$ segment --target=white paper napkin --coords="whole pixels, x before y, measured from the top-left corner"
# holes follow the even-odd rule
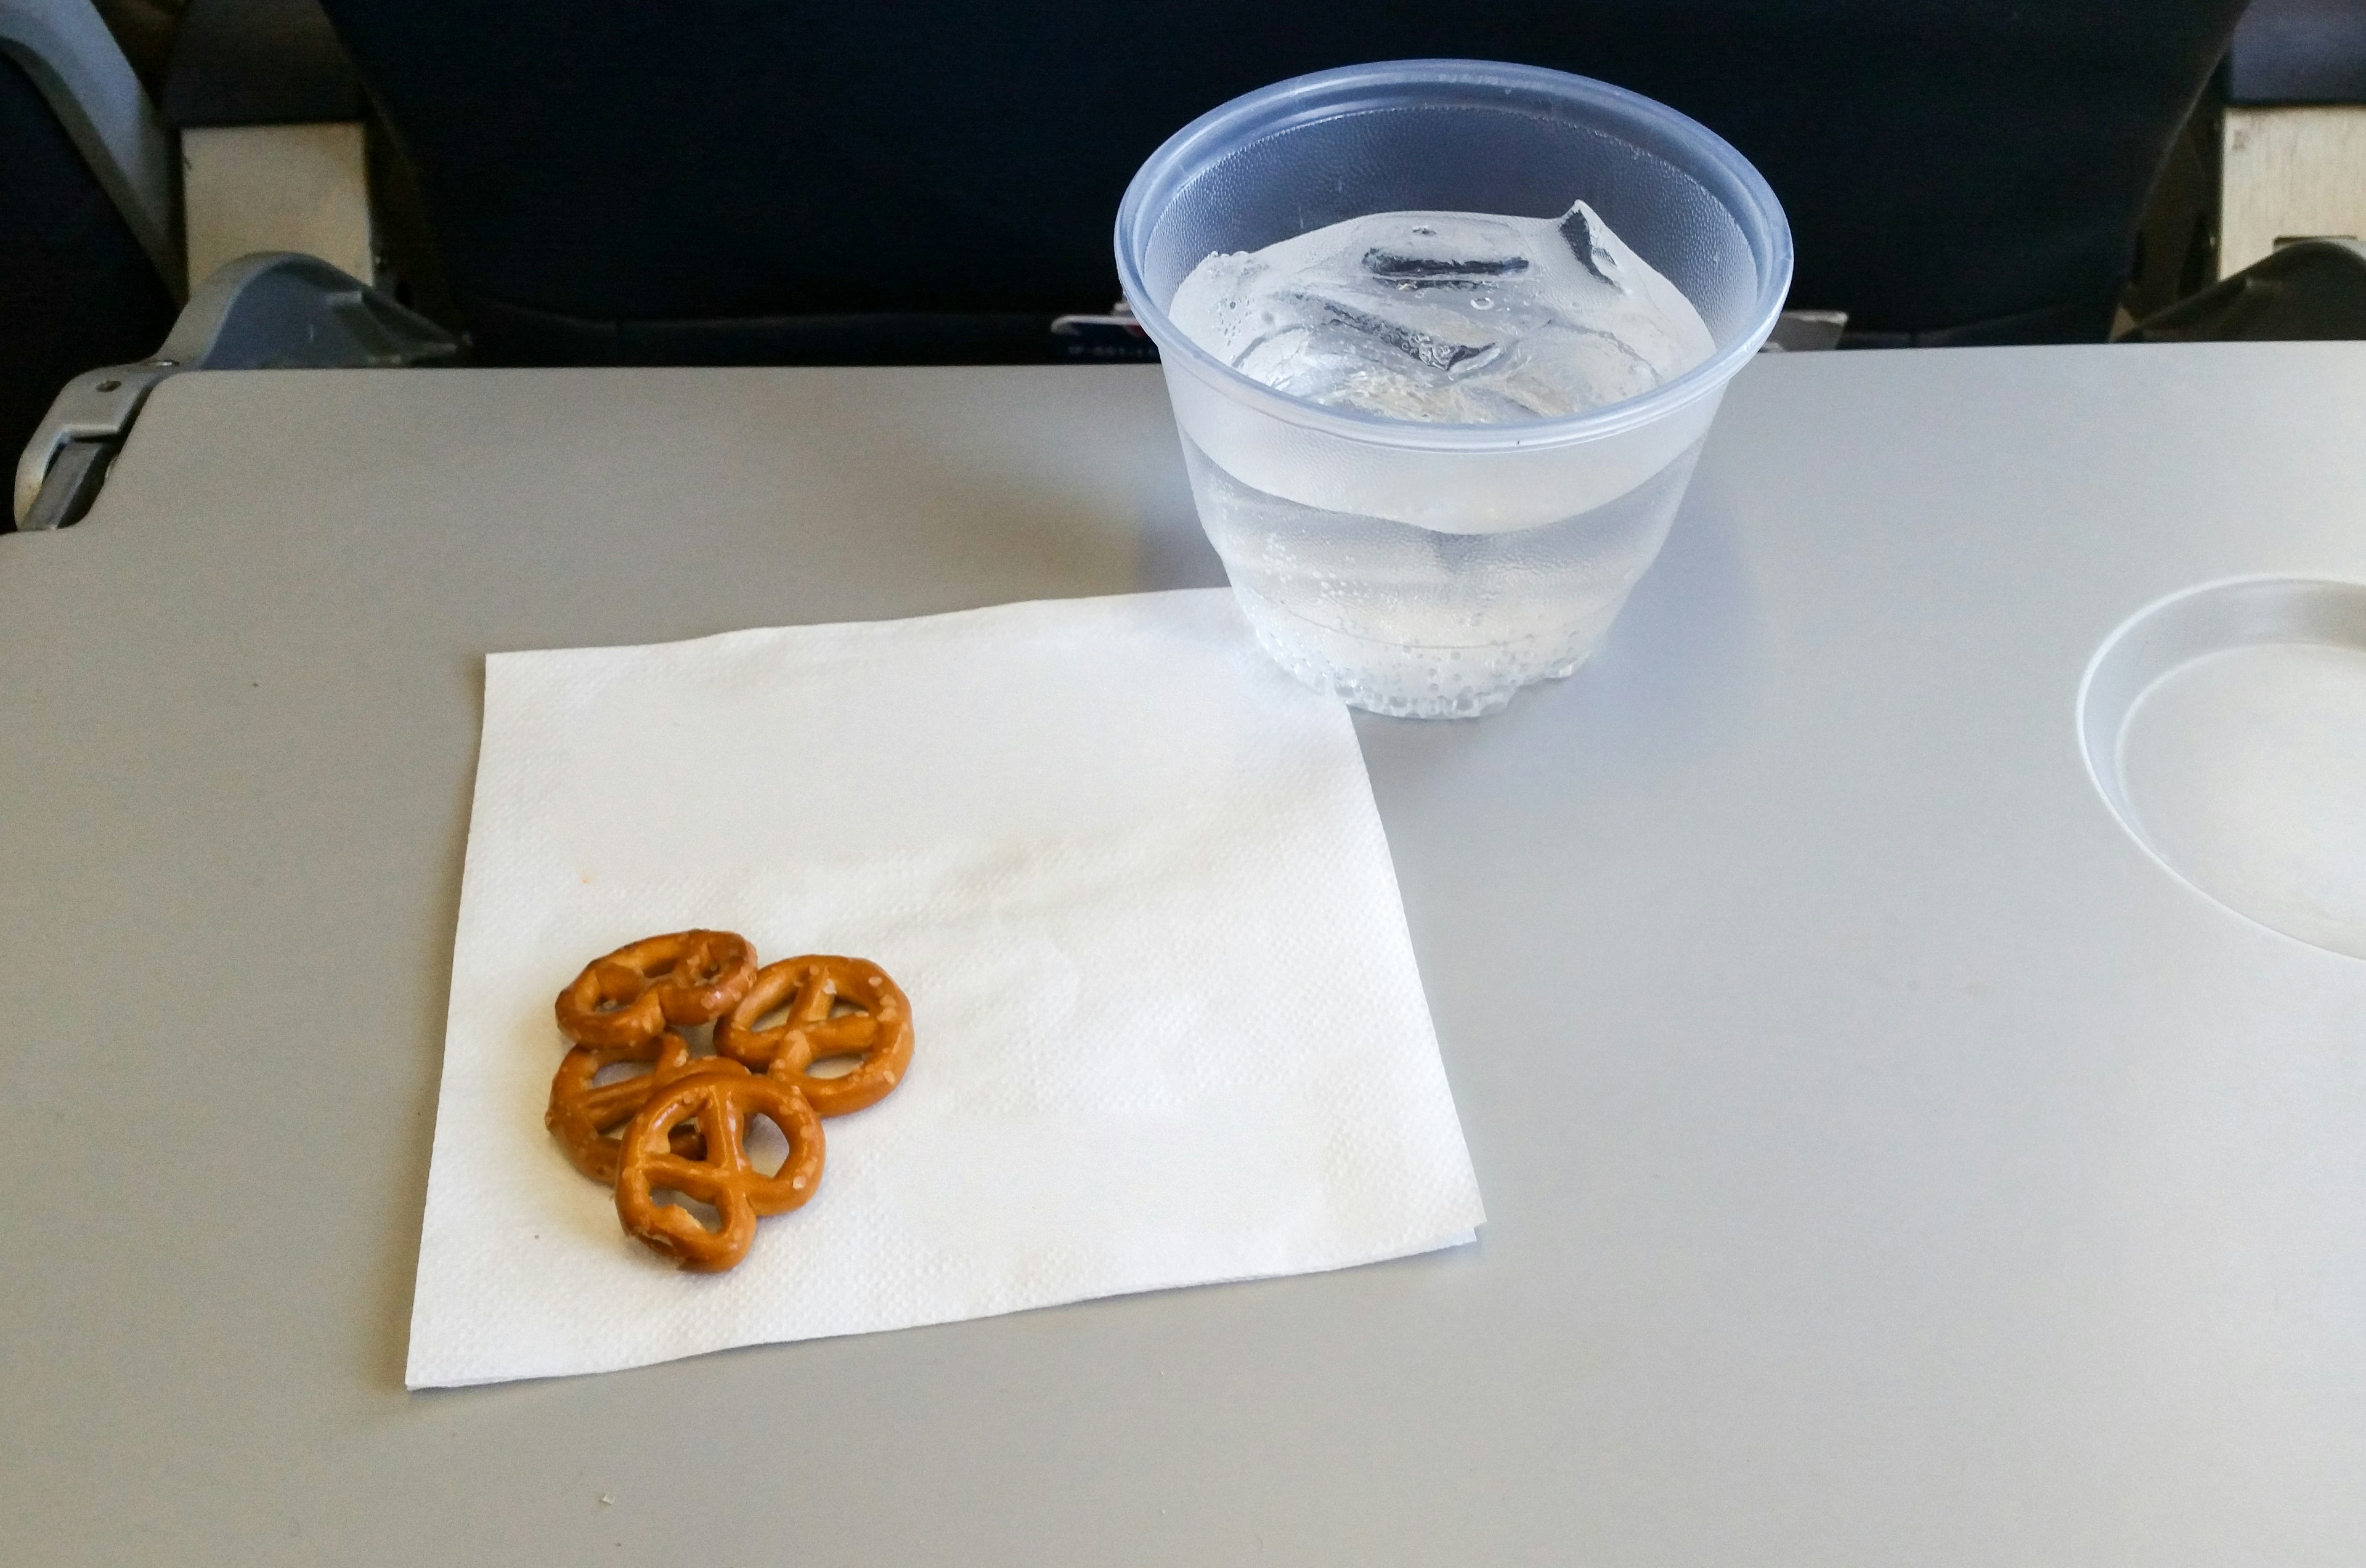
[[[749,631],[673,645],[491,656],[406,1379],[415,1388],[616,1369],[736,1346],[949,1321],[1128,1292],[1337,1268],[1466,1241],[1483,1214],[1416,972],[1383,835],[1346,710],[1296,685],[1260,655],[1226,592],[1019,604],[901,622]],[[828,1122],[823,1185],[805,1209],[762,1221],[750,1257],[723,1276],[681,1274],[621,1234],[608,1192],[571,1169],[542,1126],[549,1082],[563,1053],[550,999],[587,960],[634,938],[697,925],[743,932],[764,961],[815,951],[876,960],[909,994],[918,1044],[904,1085],[874,1108]]]

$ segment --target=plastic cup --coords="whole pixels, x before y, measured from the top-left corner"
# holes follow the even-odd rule
[[[1118,271],[1132,310],[1158,347],[1201,519],[1262,646],[1302,681],[1377,713],[1464,717],[1495,710],[1528,682],[1570,674],[1593,652],[1664,539],[1724,389],[1772,330],[1789,286],[1793,256],[1787,221],[1767,184],[1732,147],[1689,118],[1620,87],[1540,68],[1466,61],[1410,61],[1346,68],[1288,80],[1224,104],[1176,133],[1139,170],[1120,206],[1115,236]],[[1406,209],[1558,218],[1579,197],[1694,303],[1716,341],[1710,358],[1646,394],[1571,417],[1487,424],[1420,423],[1321,405],[1276,391],[1235,370],[1181,334],[1166,311],[1180,281],[1211,253],[1249,251],[1353,217]]]

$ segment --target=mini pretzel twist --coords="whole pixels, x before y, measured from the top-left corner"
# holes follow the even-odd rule
[[[556,1014],[559,1031],[577,1045],[631,1046],[650,1043],[670,1025],[687,1027],[708,1022],[729,1011],[745,996],[756,975],[755,953],[745,939],[733,933],[695,930],[643,939],[592,962],[557,997]]]
[[[752,986],[716,1026],[715,1051],[797,1089],[821,1117],[841,1115],[873,1104],[896,1088],[909,1065],[914,1036],[908,1003],[902,990],[875,964],[864,960],[828,955],[806,955],[780,961],[759,971]],[[858,1059],[853,1070],[838,1077],[813,1077],[808,1069],[819,1060],[851,1056]],[[769,1029],[756,1030],[757,1020],[786,1002],[784,1021]],[[839,1003],[851,1005],[857,1011],[832,1017]]]
[[[742,1260],[753,1240],[757,1217],[788,1212],[804,1204],[817,1190],[825,1159],[820,1119],[800,1093],[781,1080],[751,1075],[736,1062],[710,1062],[656,1092],[634,1117],[620,1141],[615,1204],[623,1229],[686,1269],[705,1272],[726,1270]],[[768,1178],[755,1169],[745,1152],[746,1121],[755,1115],[772,1121],[788,1141],[789,1153],[777,1172]],[[668,1188],[714,1206],[721,1219],[721,1230],[710,1233],[689,1212],[655,1201],[655,1190]],[[706,1145],[704,1159],[684,1158],[668,1146],[673,1131],[693,1118]]]
[[[687,1073],[716,1066],[716,1059],[692,1057],[688,1043],[671,1032],[662,1032],[656,1040],[627,1046],[575,1045],[566,1055],[553,1080],[545,1122],[577,1170],[609,1188],[615,1184],[618,1160],[616,1134],[657,1090]],[[703,1158],[704,1145],[693,1123],[676,1126],[671,1136],[672,1152],[688,1159]],[[649,1073],[603,1085],[593,1081],[603,1068],[623,1062],[651,1062]]]

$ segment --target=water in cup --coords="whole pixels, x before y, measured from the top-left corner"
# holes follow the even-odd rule
[[[1791,277],[1789,231],[1772,191],[1736,150],[1672,108],[1607,84],[1530,66],[1481,61],[1416,60],[1349,66],[1278,83],[1218,107],[1178,130],[1142,165],[1120,206],[1114,234],[1119,276],[1134,317],[1156,344],[1199,513],[1261,645],[1288,671],[1355,705],[1393,715],[1459,717],[1494,711],[1526,683],[1572,672],[1593,653],[1667,535],[1727,387],[1772,329]]]
[[[1643,394],[1708,358],[1715,341],[1699,313],[1676,288],[1628,248],[1583,199],[1558,220],[1452,212],[1392,212],[1349,219],[1250,253],[1211,254],[1181,282],[1167,310],[1177,327],[1233,367],[1290,395],[1396,419],[1470,423],[1560,417]]]
[[[1562,417],[1642,395],[1710,357],[1716,344],[1699,311],[1580,199],[1558,219],[1418,210],[1352,218],[1249,253],[1211,253],[1177,287],[1168,310],[1178,330],[1231,367],[1292,397],[1399,420],[1471,424]],[[1698,444],[1637,490],[1566,519],[1496,532],[1448,530],[1308,505],[1243,482],[1186,438],[1204,523],[1266,647],[1303,680],[1374,711],[1430,716],[1485,713],[1528,680],[1570,674],[1591,651],[1660,547]],[[1486,516],[1485,497],[1472,497],[1471,516]]]

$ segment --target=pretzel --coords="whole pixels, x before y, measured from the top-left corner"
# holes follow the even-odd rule
[[[777,1079],[752,1075],[737,1063],[724,1060],[676,1079],[657,1092],[634,1117],[621,1139],[615,1202],[625,1232],[692,1271],[720,1272],[743,1259],[753,1239],[757,1217],[793,1211],[813,1196],[823,1170],[824,1141],[819,1119],[801,1093]],[[776,1174],[767,1177],[755,1170],[744,1151],[745,1122],[754,1115],[772,1120],[788,1140],[789,1152]],[[710,1232],[682,1207],[656,1202],[654,1190],[670,1189],[714,1206],[723,1221],[719,1232]],[[693,1117],[705,1145],[704,1158],[685,1158],[668,1148],[670,1134]]]
[[[573,1046],[566,1055],[553,1080],[545,1122],[577,1170],[612,1189],[617,1178],[617,1141],[614,1135],[659,1088],[686,1074],[717,1066],[715,1057],[692,1057],[687,1041],[668,1031],[655,1040],[635,1046]],[[675,1127],[670,1146],[675,1154],[693,1159],[704,1157],[704,1145],[694,1124]],[[621,1062],[652,1062],[649,1073],[603,1085],[593,1081],[603,1069]]]
[[[872,1105],[894,1089],[910,1063],[914,1039],[908,1002],[901,989],[875,964],[864,960],[826,955],[807,955],[778,961],[758,972],[753,985],[716,1026],[715,1051],[798,1089],[821,1117],[841,1115]],[[847,1055],[859,1058],[854,1070],[838,1077],[813,1077],[808,1070],[817,1061]],[[756,1030],[755,1021],[786,1002],[788,1014],[781,1025]],[[833,1018],[835,1004],[848,1003],[862,1010]]]
[[[651,1043],[668,1025],[689,1026],[708,1022],[728,1011],[745,995],[756,974],[755,953],[745,939],[730,932],[692,931],[642,939],[592,963],[557,997],[556,1014],[559,1032],[577,1045],[629,1046]]]

